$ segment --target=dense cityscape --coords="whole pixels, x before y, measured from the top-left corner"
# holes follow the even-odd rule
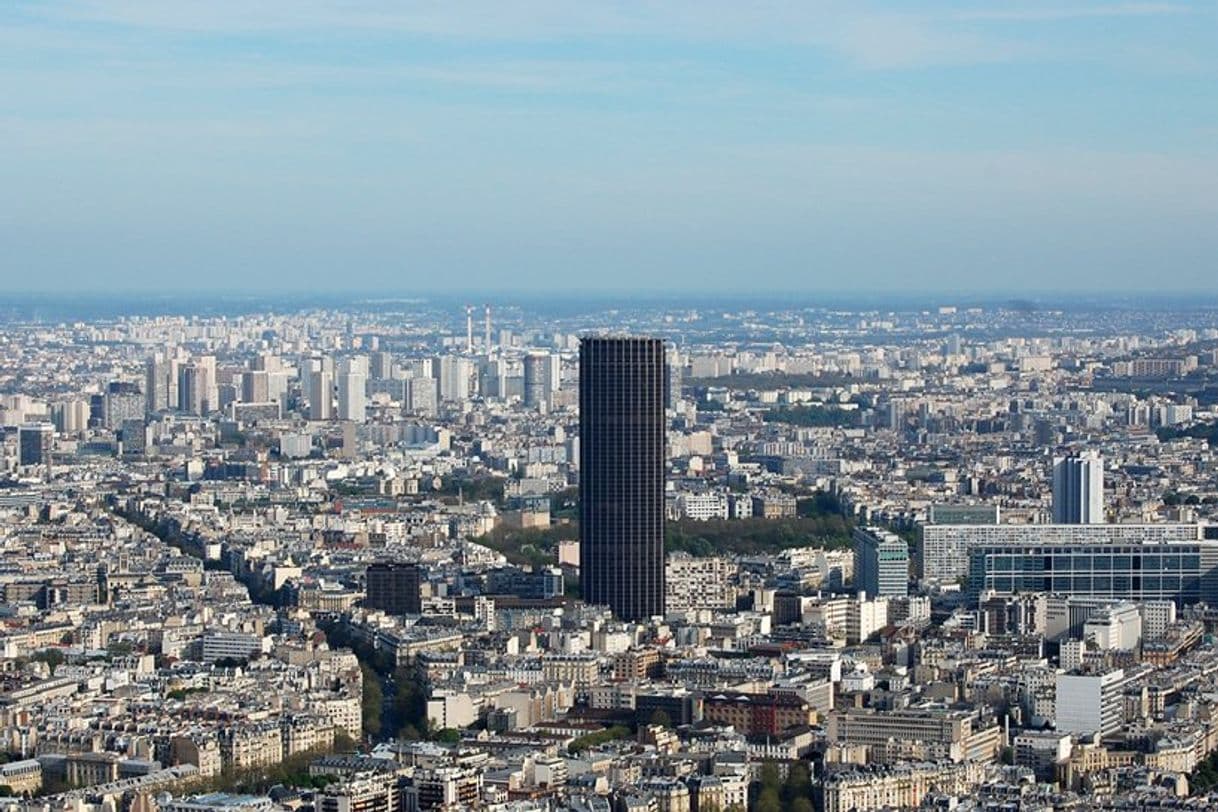
[[[667,812],[911,809],[980,810],[1211,809],[1218,794],[1218,307],[1161,300],[831,301],[502,299],[474,304],[449,298],[146,301],[48,296],[9,299],[0,333],[1,738],[0,807],[15,812],[414,812],[420,810]]]

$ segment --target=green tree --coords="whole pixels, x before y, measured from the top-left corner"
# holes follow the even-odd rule
[[[130,655],[133,650],[133,644],[128,641],[119,640],[111,643],[107,646],[107,652],[110,657],[122,657]]]
[[[65,662],[65,655],[59,649],[45,649],[34,654],[31,659],[43,662],[47,664],[52,674]]]
[[[415,739],[424,738],[420,731],[427,731],[427,718],[426,705],[428,694],[424,675],[417,665],[412,664],[398,669],[394,676],[394,685],[397,693],[393,699],[393,712],[395,720],[401,731],[401,735]]]
[[[350,753],[355,751],[357,745],[354,739],[344,730],[340,729],[336,729],[334,734],[333,743],[333,748],[336,753]]]
[[[777,765],[772,762],[767,762],[762,765],[760,773],[760,782],[762,790],[773,790],[777,793],[780,789],[782,785],[782,780]]]
[[[363,728],[365,734],[375,739],[381,735],[382,729],[382,716],[384,709],[384,698],[379,675],[368,666],[361,663],[361,670],[363,678],[362,703],[361,701]]]
[[[848,410],[835,406],[805,405],[796,405],[787,407],[777,407],[766,412],[763,417],[766,422],[780,422],[799,426],[820,427],[852,426],[857,424],[859,410]]]
[[[576,755],[588,749],[613,740],[626,738],[631,735],[630,729],[620,725],[616,725],[609,728],[576,738],[568,746],[568,753]]]
[[[755,808],[755,812],[783,812],[783,806],[779,792],[776,789],[768,788],[762,790]]]
[[[789,808],[795,800],[806,798],[811,792],[811,779],[807,764],[800,762],[791,765],[788,771],[787,779],[784,783],[782,791],[782,799],[785,806]]]

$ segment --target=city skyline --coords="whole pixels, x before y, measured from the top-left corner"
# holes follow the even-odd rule
[[[789,812],[1218,810],[1218,0],[685,0],[572,3],[565,0],[9,0],[0,7],[0,628],[0,812]]]
[[[1183,303],[963,306],[955,299],[893,309],[689,297],[621,306],[599,301],[421,299],[361,302],[296,296],[251,311],[217,297],[196,299],[190,315],[154,315],[144,300],[6,302],[0,312],[0,524],[4,713],[0,727],[5,812],[106,812],[121,806],[166,812],[287,812],[306,792],[324,810],[483,809],[492,812],[718,809],[807,812],[941,805],[977,812],[1008,802],[1012,785],[1030,810],[1140,806],[1185,810],[1216,806],[1218,663],[1218,308]],[[1110,798],[1092,804],[1094,780],[1112,781]]]
[[[18,202],[0,222],[8,251],[4,279],[12,288],[97,290],[292,289],[443,289],[741,291],[1020,289],[1213,291],[1218,170],[1215,39],[1218,13],[1211,4],[1110,2],[1048,3],[773,4],[753,14],[726,3],[590,8],[555,3],[388,7],[321,2],[170,6],[145,0],[75,3],[14,3],[0,10],[7,58],[0,75],[10,90],[0,137],[7,186]]]

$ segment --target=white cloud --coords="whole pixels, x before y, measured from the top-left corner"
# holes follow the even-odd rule
[[[1100,3],[1082,6],[1062,6],[1056,4],[1020,7],[1015,5],[958,12],[955,17],[961,20],[988,22],[1026,22],[1031,23],[1100,18],[1160,16],[1167,15],[1189,13],[1195,10],[1176,3],[1133,2],[1129,3]]]
[[[475,40],[537,42],[621,36],[662,40],[802,44],[823,48],[860,67],[879,69],[995,61],[1007,58],[1017,50],[990,34],[959,30],[934,13],[870,11],[862,4],[840,0],[771,0],[747,4],[722,0],[674,0],[664,3],[585,3],[562,0],[471,0],[467,2],[339,3],[328,0],[215,0],[207,3],[168,3],[161,0],[76,0],[44,10],[47,21],[100,23],[133,28],[215,35],[314,33],[377,36],[407,35]]]
[[[845,17],[823,42],[859,67],[878,70],[944,65],[982,64],[1008,61],[1033,53],[1031,46],[1013,41],[1006,41],[972,31],[966,31],[933,24],[926,18],[907,14],[871,14]]]

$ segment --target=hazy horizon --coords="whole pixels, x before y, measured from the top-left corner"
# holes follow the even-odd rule
[[[547,1],[470,4],[223,0],[201,5],[144,0],[23,0],[0,7],[5,109],[0,112],[0,171],[7,197],[0,214],[5,287],[34,292],[205,292],[478,295],[935,295],[952,296],[1211,294],[1218,286],[1218,5],[1165,2],[768,3],[750,8],[721,1],[601,6]]]

